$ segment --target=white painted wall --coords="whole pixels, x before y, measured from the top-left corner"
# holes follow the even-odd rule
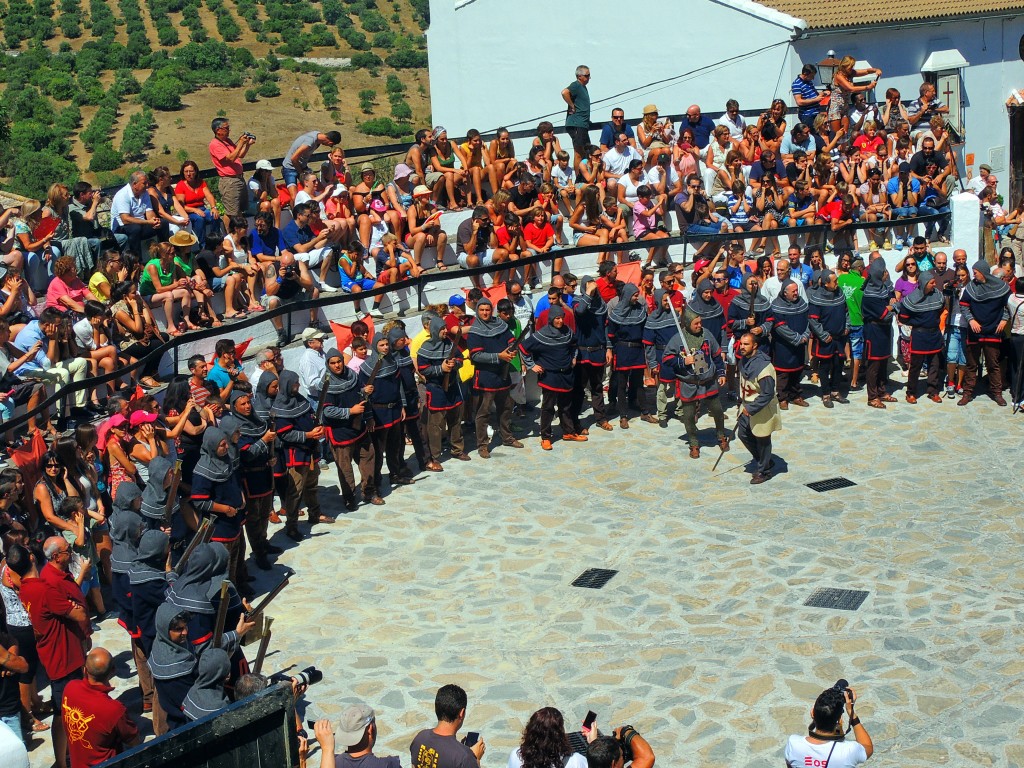
[[[989,162],[990,149],[1004,147],[1007,166],[1009,162],[1009,122],[1005,102],[1011,89],[1024,87],[1024,64],[1018,56],[1018,43],[1024,31],[1024,15],[1011,18],[980,21],[943,23],[838,35],[811,36],[794,44],[798,60],[820,61],[831,48],[839,58],[847,52],[882,69],[883,75],[876,97],[880,101],[884,99],[884,88],[897,87],[904,99],[915,98],[922,79],[920,67],[932,51],[957,48],[970,64],[963,72],[963,96],[966,106],[966,154],[973,153],[975,161],[971,169],[975,175],[980,164],[991,164],[999,179],[999,191],[1006,196],[1009,190],[1009,169]]]
[[[804,61],[818,62],[832,49],[840,56],[849,53],[884,69],[878,100],[888,86],[898,87],[906,100],[915,97],[922,78],[920,68],[931,51],[957,47],[971,64],[963,73],[968,152],[975,155],[974,174],[993,148],[1003,147],[1009,163],[1009,122],[1004,104],[1011,88],[1024,87],[1024,66],[1017,54],[1019,40],[1024,31],[1024,15],[1009,18],[913,25],[861,32],[807,36],[790,44],[799,21],[773,13],[755,13],[747,0],[692,0],[664,3],[650,12],[609,0],[550,2],[546,0],[432,0],[428,44],[433,119],[455,136],[474,126],[485,133],[503,124],[513,129],[531,128],[546,117],[559,126],[565,121],[560,91],[573,80],[575,66],[586,63],[591,69],[590,95],[594,102],[657,80],[676,75],[777,42],[779,47],[680,81],[640,89],[636,93],[593,105],[593,121],[606,122],[613,106],[625,108],[627,116],[639,116],[645,103],[655,102],[663,114],[683,112],[691,102],[715,119],[723,113],[726,98],[737,98],[742,108],[765,108],[776,95],[792,105],[789,88]],[[1004,195],[1009,191],[1009,168],[995,168]],[[653,19],[666,32],[660,44],[653,35]]]
[[[726,98],[737,97],[742,107],[767,106],[777,91],[785,95],[793,78],[790,45],[793,28],[738,10],[717,0],[689,0],[659,3],[656,8],[640,9],[630,4],[600,0],[551,2],[547,0],[432,0],[428,47],[433,123],[445,125],[453,137],[474,127],[485,133],[503,125],[513,129],[533,128],[546,115],[557,127],[564,123],[565,105],[559,93],[574,80],[576,65],[589,65],[593,77],[589,89],[592,102],[778,42],[779,47],[709,73],[644,89],[635,94],[593,105],[592,121],[608,121],[612,107],[624,107],[627,116],[639,116],[645,104],[655,102],[663,113],[680,113],[695,102],[716,119],[723,112]],[[766,12],[761,15],[788,18]]]

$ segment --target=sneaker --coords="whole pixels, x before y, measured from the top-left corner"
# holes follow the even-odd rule
[[[957,386],[955,391],[958,396],[962,396],[964,391],[962,386]]]
[[[951,383],[947,383],[945,390],[946,396],[949,399],[954,399],[956,396],[956,390],[955,386]]]
[[[894,249],[898,251],[902,251],[906,244],[906,240],[903,238],[897,238],[894,244]]]
[[[326,282],[320,282],[319,287],[320,292],[332,293],[337,292],[340,290],[338,287],[333,286]]]
[[[887,250],[893,249],[892,248],[892,244],[890,240],[886,239],[883,243],[882,245],[882,249]]]
[[[278,346],[286,346],[289,342],[289,338],[287,332],[282,329],[277,331],[278,341]]]

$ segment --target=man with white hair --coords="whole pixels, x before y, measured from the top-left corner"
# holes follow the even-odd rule
[[[792,269],[790,261],[784,258],[776,262],[775,275],[766,279],[761,289],[761,293],[767,298],[769,302],[773,302],[780,295],[782,285],[786,280],[793,279],[796,284],[798,292],[800,298],[806,301],[806,292],[802,281],[792,276]]]
[[[127,249],[137,256],[141,256],[141,245],[144,239],[157,237],[162,227],[162,221],[155,213],[150,196],[146,190],[148,178],[144,171],[136,171],[131,174],[128,183],[115,194],[111,203],[111,228],[114,233],[121,233],[127,237]]]

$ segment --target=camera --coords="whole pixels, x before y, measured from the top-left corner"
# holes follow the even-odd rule
[[[834,684],[833,689],[843,694],[844,698],[846,693],[849,689],[849,684],[847,680],[841,678]]]
[[[639,735],[635,728],[630,725],[625,725],[619,731],[617,738],[622,754],[624,765],[629,763],[634,759],[631,743],[635,737]]]
[[[242,134],[242,138],[254,141],[256,140],[256,135],[250,132],[245,132]]]
[[[282,672],[270,676],[270,681],[274,683],[290,683],[293,679],[300,685],[310,686],[323,680],[323,672],[314,666],[310,666],[293,675],[289,675]]]
[[[293,265],[290,265],[282,268],[280,273],[282,278],[291,279],[295,278],[297,271],[297,267]]]

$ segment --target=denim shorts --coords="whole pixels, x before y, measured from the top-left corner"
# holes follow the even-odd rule
[[[864,356],[863,354],[864,342],[864,330],[863,326],[851,326],[849,333],[849,341],[851,352],[851,359],[856,360],[862,360]]]
[[[950,329],[949,340],[946,349],[946,359],[948,364],[954,364],[960,366],[965,366],[967,362],[965,349],[962,332],[962,328],[956,326]]]
[[[353,279],[342,273],[341,276],[341,289],[346,292],[351,292],[354,286],[358,286],[364,291],[372,290],[376,281],[370,278]]]
[[[286,186],[297,185],[298,175],[296,170],[282,166],[281,172]]]

